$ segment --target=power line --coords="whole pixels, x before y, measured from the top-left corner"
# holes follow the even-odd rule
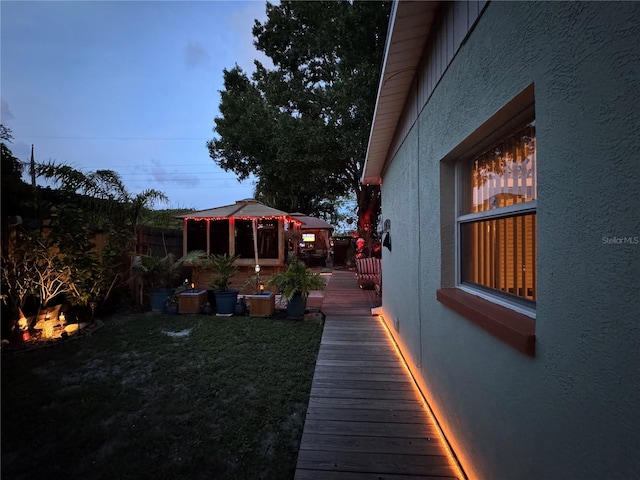
[[[218,183],[214,184],[209,181],[210,185],[198,186],[200,184],[195,184],[192,186],[186,186],[183,188],[240,188],[253,187],[253,184],[250,183],[246,184],[234,184],[227,187],[223,187]],[[174,185],[181,185],[178,183],[171,183],[164,181],[127,181],[126,184],[135,185],[141,185],[158,184],[170,186],[170,188],[178,188]]]
[[[177,164],[166,164],[162,163],[154,164],[143,163],[131,164],[133,163],[125,164],[109,164],[103,167],[99,167],[92,165],[81,165],[78,167],[82,169],[101,170],[114,170],[122,168],[139,168],[144,169],[178,167],[182,168],[195,167],[218,167],[212,161],[210,164],[206,162],[187,164],[183,163]],[[205,172],[203,173],[224,174],[231,173],[233,172],[217,171],[218,170],[211,172]],[[22,163],[27,164],[27,161],[22,161]],[[134,175],[139,173],[130,173]],[[41,160],[39,163],[43,163]],[[65,163],[64,161],[59,163]]]
[[[25,139],[48,139],[71,140],[150,140],[188,140],[186,141],[195,140],[211,140],[211,138],[205,137],[95,137],[73,136],[45,136],[15,135],[14,139],[24,138]]]
[[[213,189],[218,190],[223,190],[243,188],[248,188],[252,190],[253,186],[246,185],[248,186],[237,185],[232,186],[171,186],[170,188],[166,188],[166,190],[174,191],[177,190],[209,190]],[[158,185],[149,188],[155,188],[162,191],[166,187],[163,185]]]
[[[147,178],[151,178],[156,177],[171,180],[171,176],[178,179],[185,178],[191,178],[196,177],[202,180],[211,180],[215,181],[222,180],[247,181],[253,181],[258,179],[256,178],[249,178],[242,180],[238,180],[236,176],[232,175],[223,176],[216,173],[183,172],[170,172],[166,173],[150,172],[149,173],[123,174],[119,173],[118,176],[124,180],[129,179],[133,181],[143,181]]]
[[[161,175],[169,175],[192,176],[196,176],[200,177],[209,176],[206,178],[215,178],[210,176],[218,176],[223,179],[222,175],[227,175],[224,178],[235,178],[230,175],[225,173],[213,172],[205,172],[185,171],[180,172],[159,173]],[[122,178],[133,177],[148,176],[152,176],[158,174],[158,172],[148,172],[144,173],[117,173]]]
[[[130,163],[128,164],[121,164],[123,165],[115,164],[109,164],[109,169],[117,168],[132,167],[148,168],[153,167],[201,167],[206,166],[204,163],[189,164],[182,163],[178,164],[153,164],[149,165],[145,164],[139,164],[133,165]],[[212,161],[210,166],[215,166]]]

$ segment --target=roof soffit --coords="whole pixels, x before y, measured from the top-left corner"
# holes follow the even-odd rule
[[[436,1],[398,1],[394,6],[390,21],[390,25],[380,81],[363,174],[361,180],[365,184],[381,184],[381,174],[412,83],[434,20],[436,11],[440,3]]]

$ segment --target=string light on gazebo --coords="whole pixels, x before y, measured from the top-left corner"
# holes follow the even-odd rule
[[[240,216],[234,215],[233,217],[223,216],[188,216],[180,217],[185,220],[202,221],[214,221],[229,220],[231,217],[235,220],[241,220],[252,221],[257,217],[251,216]],[[287,216],[260,216],[259,219],[262,220],[281,220],[294,223],[294,225],[299,226],[303,224],[294,218]]]
[[[237,265],[250,266],[260,265],[270,267],[285,266],[283,238],[286,226],[291,225],[298,229],[301,224],[300,220],[292,217],[289,213],[267,206],[253,199],[238,200],[234,204],[193,212],[186,212],[175,217],[183,220],[183,250],[185,254],[191,249],[202,249],[209,253],[225,253],[238,255]],[[190,242],[192,233],[194,240]],[[221,247],[227,251],[221,251]],[[249,260],[253,256],[253,261]]]

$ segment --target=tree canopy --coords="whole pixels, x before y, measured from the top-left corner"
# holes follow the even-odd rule
[[[23,164],[12,152],[8,145],[12,140],[13,136],[11,130],[5,126],[0,124],[0,130],[1,184],[1,201],[3,217],[17,215],[19,214],[24,215],[27,207],[32,208],[29,201],[33,195],[29,185],[22,180]]]
[[[214,119],[216,136],[207,144],[212,159],[223,169],[235,172],[240,180],[252,174],[257,177],[256,198],[276,208],[319,215],[336,213],[332,199],[349,195],[357,197],[359,230],[370,231],[379,206],[379,188],[372,186],[364,186],[360,183],[374,108],[391,2],[339,1],[283,2],[279,5],[266,4],[267,22],[256,21],[253,30],[255,47],[271,59],[274,68],[270,69],[255,60],[255,70],[250,77],[238,66],[224,72],[224,88],[221,92],[220,116]]]
[[[20,178],[24,164],[12,155],[4,141],[2,145],[2,208],[13,215],[28,218],[10,219],[3,214],[2,269],[2,300],[15,311],[19,307],[23,307],[28,298],[38,298],[42,306],[59,295],[64,295],[70,302],[85,305],[94,300],[100,306],[116,289],[122,290],[128,285],[130,254],[138,251],[138,229],[148,216],[153,205],[168,200],[162,192],[150,189],[134,195],[127,191],[119,175],[111,170],[84,172],[65,164],[52,162],[35,164],[34,172],[37,178],[45,179],[55,188],[26,185]],[[1,126],[2,140],[11,141],[11,131]],[[16,199],[6,196],[7,192],[16,193],[20,187],[25,193]],[[110,232],[100,237],[100,248],[96,240],[101,232]]]

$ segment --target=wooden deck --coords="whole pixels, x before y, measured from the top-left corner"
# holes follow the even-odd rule
[[[326,288],[324,292],[324,298],[321,306],[321,310],[326,317],[362,316],[370,316],[371,308],[379,305],[374,290],[363,290],[358,287],[355,270],[334,270],[329,280]]]
[[[327,287],[321,309],[326,317],[297,464],[295,480],[326,479],[401,479],[406,480],[422,478],[443,479],[464,478],[426,410],[421,397],[380,321],[370,315],[370,308],[375,305],[375,297],[358,288],[354,272],[335,271]]]

